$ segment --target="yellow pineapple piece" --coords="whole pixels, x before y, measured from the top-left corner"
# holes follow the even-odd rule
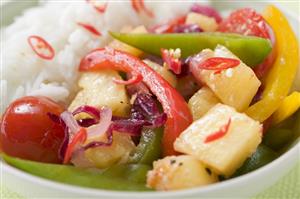
[[[166,65],[162,66],[158,64],[147,59],[142,61],[144,61],[144,62],[158,73],[167,81],[174,87],[176,87],[177,83],[177,79],[175,75],[170,71],[169,70],[167,66]]]
[[[221,102],[220,101],[216,96],[211,90],[211,89],[205,86],[204,86],[192,96],[189,100],[188,104],[190,109],[193,116],[193,119],[194,121],[199,119],[213,107],[217,104]]]
[[[220,104],[219,103],[200,119],[192,123],[176,140],[174,144],[174,147],[176,151],[191,155],[195,157],[217,174],[221,174],[228,177],[228,176],[232,175],[255,150],[261,141],[262,125],[258,122],[243,114],[237,112],[231,107]],[[230,118],[231,120],[228,131],[224,136],[211,141],[210,142],[206,141],[207,137],[217,132],[228,123]]]
[[[184,23],[189,24],[197,24],[203,31],[208,32],[215,32],[217,30],[218,26],[217,22],[216,21],[213,17],[210,17],[197,13],[192,12],[187,15],[186,22]]]
[[[113,141],[111,146],[103,146],[92,148],[89,149],[84,152],[85,153],[85,157],[94,165],[98,168],[103,169],[103,168],[107,168],[117,163],[126,163],[128,159],[130,154],[133,150],[135,147],[135,145],[132,140],[130,135],[129,135],[122,133],[114,132],[113,135]],[[99,138],[93,140],[89,140],[85,143],[88,143],[92,141],[102,141],[106,142],[106,135],[107,134],[103,133],[103,136]]]
[[[224,104],[229,105],[237,109],[236,110],[241,112],[247,109],[252,100],[261,84],[259,80],[252,69],[246,65],[240,60],[241,62],[239,66],[231,68],[224,70],[219,74],[213,74],[216,72],[212,70],[202,70],[198,73],[201,79],[215,94]],[[224,46],[218,45],[214,52],[214,57],[220,57],[240,59],[233,54]],[[207,48],[206,51],[210,51]]]
[[[147,175],[147,186],[154,189],[159,190],[175,190],[196,187],[214,183],[218,181],[217,176],[215,175],[205,168],[203,164],[198,160],[192,156],[186,155],[182,155],[178,156],[168,156],[153,163],[153,170],[149,171]]]
[[[140,50],[134,47],[122,42],[118,40],[114,39],[108,46],[112,47],[112,48],[126,52],[132,54],[134,56],[139,57],[143,55],[143,51]],[[123,28],[122,32],[126,33],[127,32],[139,34],[137,33],[146,33],[148,32],[146,28],[143,26],[138,26],[132,30],[128,27]]]
[[[116,71],[110,70],[98,72],[89,72],[83,73],[79,81],[79,87],[83,89],[78,92],[76,96],[69,107],[69,110],[72,111],[78,107],[84,105],[88,105],[100,108],[104,106],[111,108],[114,115],[125,116],[127,115],[130,107],[129,101],[129,97],[127,95],[124,85],[116,84],[112,79],[121,79],[120,75]]]

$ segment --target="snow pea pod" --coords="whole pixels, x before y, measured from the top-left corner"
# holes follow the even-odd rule
[[[172,34],[141,34],[125,33],[109,32],[113,37],[125,43],[140,49],[148,53],[160,56],[161,52],[161,48],[167,49],[174,48],[172,49],[181,48],[182,57],[185,58],[195,54],[206,48],[214,49],[218,44],[224,45],[229,49],[236,55],[245,63],[249,66],[253,67],[262,62],[264,59],[270,52],[272,48],[271,44],[269,40],[257,37],[249,36],[244,36],[236,34],[222,33],[214,32],[216,33],[206,33],[208,32],[200,33]]]
[[[140,177],[135,176],[135,172],[145,175],[145,168],[143,165],[144,174],[138,166],[133,167],[131,166],[127,167],[123,165],[121,169],[119,168],[112,168],[107,171],[96,170],[77,168],[73,166],[53,164],[42,163],[31,161],[21,159],[8,156],[3,154],[3,159],[9,164],[17,168],[34,175],[51,180],[58,181],[58,182],[86,187],[95,188],[114,190],[141,191],[151,190],[146,187],[144,182],[140,183],[142,181]],[[128,170],[126,174],[119,175],[113,174],[114,170],[117,171],[123,170]]]
[[[152,165],[152,162],[157,159],[161,157],[161,152],[162,154],[161,148],[161,144],[162,140],[163,132],[162,128],[152,129],[148,128],[144,128],[141,137],[140,142],[137,147],[133,152],[130,157],[129,163],[135,163]]]
[[[257,169],[271,162],[278,157],[278,154],[271,149],[267,147],[262,144],[260,144],[257,149],[255,153],[249,158],[245,161],[241,168],[238,169],[232,177],[234,177],[242,175],[248,173]]]
[[[112,178],[121,178],[138,183],[142,183],[145,184],[146,182],[146,176],[148,171],[151,170],[152,167],[150,165],[140,164],[118,164],[120,165],[115,165],[107,169],[103,172],[103,175]]]

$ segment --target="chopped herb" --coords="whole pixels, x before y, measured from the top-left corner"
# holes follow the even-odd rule
[[[172,159],[171,161],[170,159],[170,164],[172,165],[176,163],[176,160]]]

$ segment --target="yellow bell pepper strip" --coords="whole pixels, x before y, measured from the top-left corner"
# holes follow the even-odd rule
[[[294,92],[285,98],[279,107],[276,111],[272,116],[272,125],[277,124],[286,119],[296,112],[300,107],[300,92]]]
[[[294,33],[287,20],[280,10],[270,4],[263,13],[263,18],[267,21],[274,31],[276,39],[275,45],[275,49],[277,53],[277,57],[273,65],[268,74],[264,83],[264,91],[261,100],[251,106],[246,110],[246,114],[255,119],[261,122],[265,121],[268,118],[277,110],[281,103],[288,93],[292,85],[297,69],[299,65],[298,42]]]

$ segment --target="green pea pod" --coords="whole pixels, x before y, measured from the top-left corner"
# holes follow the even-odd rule
[[[87,169],[77,168],[73,166],[53,164],[48,164],[25,160],[8,156],[3,154],[3,159],[9,164],[15,167],[24,171],[40,177],[68,184],[81,186],[85,187],[106,189],[113,190],[141,191],[151,190],[145,187],[145,183],[132,182],[130,178],[133,174],[123,175],[121,176],[115,176],[117,175],[110,176],[108,172],[104,172],[99,170],[95,170]],[[113,173],[112,168],[109,173]],[[124,166],[123,170],[127,169]],[[140,179],[135,181],[141,181]]]
[[[146,180],[146,176],[148,171],[151,170],[151,166],[143,164],[122,164],[118,165],[115,165],[107,169],[102,174],[108,177],[123,178],[133,182],[140,183],[144,183],[145,185]]]
[[[223,45],[233,52],[236,55],[245,63],[249,66],[253,67],[257,65],[262,62],[271,51],[272,46],[269,40],[257,37],[249,36],[244,36],[236,34],[222,33],[214,32],[216,33],[206,33],[208,32],[200,33],[172,34],[143,34],[125,33],[109,32],[113,37],[125,43],[140,49],[148,53],[160,56],[161,52],[160,53],[161,48],[170,49],[180,48],[183,58],[199,53],[202,49],[208,48],[213,49],[219,44]]]
[[[277,128],[271,128],[266,132],[264,137],[263,140],[263,144],[268,147],[272,149],[277,151],[278,150],[285,146],[293,137],[293,131],[289,129]]]
[[[141,137],[140,142],[137,147],[130,156],[129,163],[135,163],[152,165],[152,162],[157,159],[161,157],[161,143],[163,134],[163,130],[160,128],[155,129],[145,128],[142,133]]]
[[[262,144],[260,145],[259,145],[255,153],[249,158],[245,161],[241,168],[238,169],[232,177],[236,177],[250,172],[255,170],[271,162],[278,157],[278,154],[269,148]]]

